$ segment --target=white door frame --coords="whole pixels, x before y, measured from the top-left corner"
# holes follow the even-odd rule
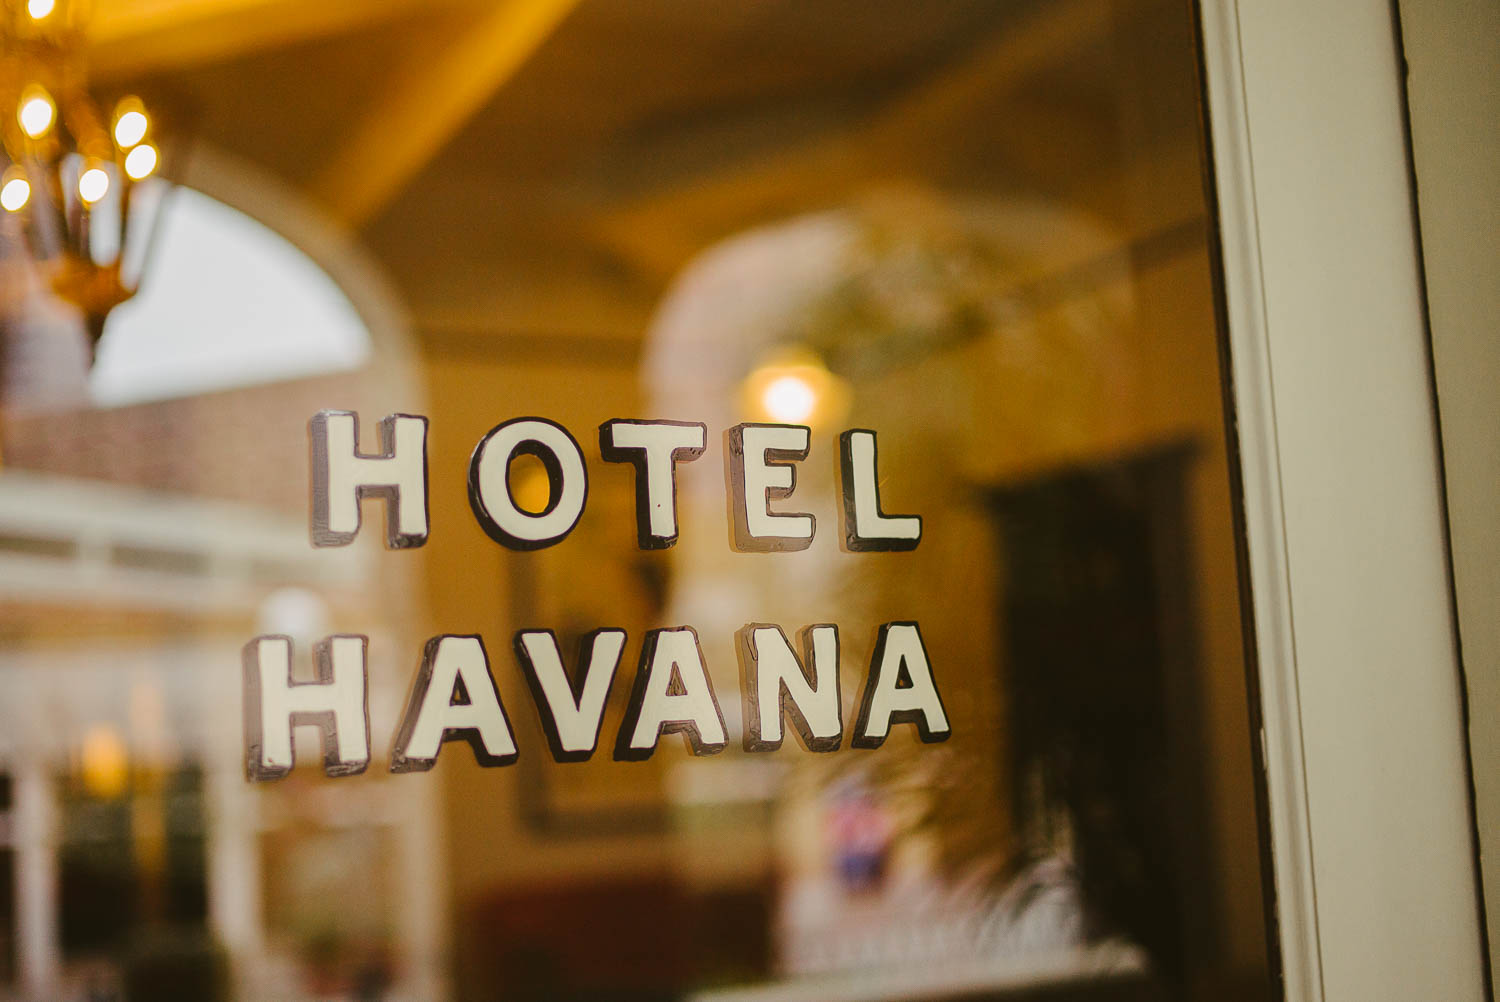
[[[1468,694],[1470,751],[1483,897],[1487,909],[1492,992],[1499,991],[1493,958],[1500,957],[1500,730],[1494,726],[1500,702],[1500,540],[1495,514],[1500,508],[1500,341],[1494,319],[1500,315],[1500,147],[1490,139],[1500,118],[1500,60],[1496,60],[1496,40],[1500,38],[1500,3],[1459,0],[1400,0],[1402,42],[1408,71],[1407,90],[1437,402],[1440,418],[1458,630]]]
[[[1200,0],[1208,105],[1222,249],[1232,382],[1238,425],[1280,943],[1286,999],[1351,1002],[1484,999],[1472,826],[1433,406],[1393,10],[1389,0]]]

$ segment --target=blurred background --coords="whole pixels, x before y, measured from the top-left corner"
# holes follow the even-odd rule
[[[1195,36],[1189,0],[499,0],[97,0],[4,0],[0,303],[0,997],[37,1000],[1262,999],[1273,994],[1226,428]],[[901,725],[878,751],[743,753],[734,631],[750,622],[839,624],[847,731],[879,623],[919,620],[954,736],[930,747]],[[611,625],[630,633],[600,742],[612,741],[646,629],[694,625],[731,734],[728,752],[696,760],[670,735],[648,763],[552,763],[509,640],[521,628],[554,629],[570,661],[584,632]],[[369,634],[374,763],[360,778],[325,779],[313,729],[299,728],[295,773],[258,786],[243,779],[239,648],[257,632],[289,633],[307,673],[312,642],[333,631]],[[358,410],[370,452],[375,420],[395,410],[428,415],[432,537],[422,550],[383,551],[375,501],[355,546],[315,551],[308,542],[306,421],[321,407]],[[494,424],[529,413],[563,423],[586,449],[589,508],[567,541],[534,554],[502,550],[473,521],[464,488],[469,451]],[[515,766],[484,770],[456,743],[429,774],[387,775],[388,744],[426,637],[482,633],[521,751]],[[727,543],[722,431],[745,420],[811,424],[812,448],[790,508],[818,516],[818,538],[800,554],[735,554]],[[614,416],[706,421],[709,452],[678,471],[681,541],[666,552],[636,549],[632,469],[600,462],[594,427]],[[923,543],[912,553],[844,554],[835,532],[837,432],[877,429],[885,510],[924,516]],[[523,503],[541,488],[541,468],[517,461],[511,483]]]

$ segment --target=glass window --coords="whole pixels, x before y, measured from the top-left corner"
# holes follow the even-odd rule
[[[2,929],[15,940],[17,989],[71,998],[406,999],[1252,999],[1274,994],[1235,520],[1192,5],[1182,0],[642,3],[588,2],[267,12],[276,29],[202,39],[101,14],[138,49],[99,47],[98,83],[140,94],[207,155],[165,173],[193,182],[163,208],[167,235],[231,215],[246,248],[280,233],[299,248],[271,262],[163,247],[138,297],[111,316],[85,398],[78,322],[44,293],[19,218],[4,229],[6,357],[49,358],[68,378],[10,375],[0,417],[0,761],[14,790]],[[367,636],[371,765],[361,776],[325,776],[317,726],[297,726],[290,775],[251,783],[241,649],[255,636],[287,636],[298,680],[313,680],[315,643],[336,633]],[[385,549],[386,501],[370,495],[352,546],[310,546],[309,420],[322,409],[356,411],[365,454],[386,414],[425,415],[430,533],[421,547]],[[529,415],[558,424],[578,444],[589,486],[576,524],[555,546],[508,547],[469,482],[475,448],[500,424]],[[517,755],[485,756],[483,739],[444,742],[433,768],[400,772],[419,706],[481,711],[472,675],[423,703],[423,649],[439,636],[480,637]],[[588,701],[581,652],[608,647],[600,629],[625,633],[591,757],[568,760],[523,632],[551,631],[576,700]],[[602,425],[616,418],[703,423],[704,441],[677,456],[674,534],[652,529],[638,469]],[[557,465],[523,453],[498,476],[521,521],[563,505]],[[648,689],[716,712],[639,737]],[[818,694],[751,685],[773,662],[817,673]],[[193,356],[201,382],[171,382]]]

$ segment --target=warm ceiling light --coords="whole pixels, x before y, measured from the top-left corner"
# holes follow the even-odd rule
[[[795,374],[790,374],[774,378],[763,388],[761,402],[766,412],[779,423],[796,424],[805,421],[815,410],[818,399],[816,390],[807,379]]]
[[[741,405],[748,413],[783,424],[825,424],[839,419],[847,409],[849,392],[844,381],[829,371],[815,352],[799,346],[782,346],[774,351],[746,376],[741,388]]]
[[[19,125],[28,138],[37,139],[46,134],[53,124],[55,113],[55,107],[51,98],[43,88],[34,85],[23,96],[17,115]]]
[[[8,179],[0,187],[0,206],[10,212],[17,212],[26,205],[30,196],[30,183],[23,177],[16,176]]]
[[[138,109],[122,111],[115,122],[114,137],[118,146],[123,149],[130,148],[141,142],[147,132],[149,121],[144,112]]]
[[[126,790],[129,780],[129,752],[118,732],[108,725],[100,724],[89,729],[83,740],[80,757],[81,770],[85,788],[94,796],[105,798],[115,798]]]
[[[85,203],[93,203],[104,197],[109,189],[110,183],[109,174],[100,167],[92,167],[83,171],[79,178],[77,187],[79,196]]]
[[[141,180],[150,175],[156,168],[158,161],[158,154],[155,148],[149,144],[142,144],[132,149],[125,159],[124,164],[125,172],[131,180]]]
[[[28,12],[33,19],[40,20],[45,18],[52,13],[55,7],[55,0],[29,0],[27,7]]]

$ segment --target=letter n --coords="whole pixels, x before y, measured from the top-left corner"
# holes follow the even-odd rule
[[[818,752],[837,751],[842,739],[842,710],[839,681],[839,647],[837,627],[828,623],[810,626],[799,635],[803,653],[801,661],[779,625],[750,624],[737,633],[742,678],[745,725],[743,742],[746,752],[779,750],[783,740],[783,718],[789,718],[806,750]]]

